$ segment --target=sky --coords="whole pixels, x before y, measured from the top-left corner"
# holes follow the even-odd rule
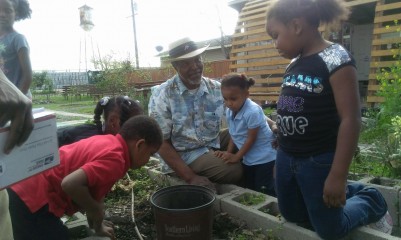
[[[128,60],[135,61],[135,48],[131,7],[131,0],[117,0],[111,1],[96,0],[29,0],[32,11],[31,18],[14,23],[15,30],[26,36],[29,44],[33,71],[51,70],[62,71],[78,71],[93,70],[92,59],[102,57],[107,57],[116,60]],[[135,16],[138,53],[140,67],[159,67],[159,60],[155,55],[159,54],[155,46],[163,46],[163,51],[168,50],[168,43],[183,37],[189,37],[196,41],[201,41],[220,37],[220,26],[225,35],[233,35],[238,15],[237,11],[227,5],[228,0],[135,0],[137,12]],[[91,31],[85,31],[80,27],[79,8],[85,4],[93,8],[92,13],[92,21],[95,26]]]

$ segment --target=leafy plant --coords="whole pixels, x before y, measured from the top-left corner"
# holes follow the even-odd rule
[[[54,93],[54,88],[52,78],[48,77],[47,72],[43,71],[45,72],[34,72],[32,76],[31,90],[33,94],[42,94],[46,95],[47,101],[50,101],[50,95]]]
[[[391,51],[393,55],[394,64],[389,67],[379,69],[379,70],[376,76],[379,86],[379,90],[377,91],[377,95],[383,97],[384,101],[379,105],[378,112],[375,108],[367,113],[368,117],[373,120],[367,123],[369,125],[362,134],[360,139],[371,143],[375,140],[384,140],[390,132],[391,130],[392,119],[397,116],[401,116],[401,62],[401,43],[396,44],[391,44],[392,48]],[[396,19],[394,25],[398,34],[400,32],[400,28]],[[387,30],[391,26],[386,26]]]
[[[101,90],[113,96],[118,95],[123,95],[130,91],[130,90],[134,86],[130,86],[127,79],[129,75],[133,70],[134,68],[129,60],[125,60],[121,61],[113,59],[111,55],[109,55],[100,60],[95,63],[101,66],[102,70],[101,72],[96,74],[95,79],[95,85]]]
[[[256,205],[265,201],[266,197],[266,196],[262,194],[258,194],[246,193],[242,195],[241,195],[239,199],[238,198],[238,202],[244,205],[249,206]]]

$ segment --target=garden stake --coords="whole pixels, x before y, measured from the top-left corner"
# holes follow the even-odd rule
[[[135,232],[136,232],[140,240],[144,240],[143,239],[136,224],[134,214],[134,194],[133,187],[132,185],[131,192],[131,215],[132,221],[134,225]],[[131,183],[132,180],[130,178],[128,173],[126,173],[126,175]]]

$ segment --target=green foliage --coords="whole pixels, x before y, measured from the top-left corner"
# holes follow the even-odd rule
[[[265,195],[261,194],[256,194],[246,193],[242,195],[241,195],[239,199],[238,198],[238,202],[244,205],[249,206],[256,205],[265,201],[266,197]]]
[[[267,116],[271,116],[270,115],[277,110],[270,108],[266,108],[262,110],[265,112],[263,113]]]
[[[400,65],[401,57],[401,44],[395,44],[395,47],[391,51],[393,54],[393,58],[395,62],[393,65],[387,68],[383,68],[377,73],[376,77],[379,83],[379,89],[377,95],[384,98],[384,102],[380,104],[380,110],[377,116],[377,123],[379,127],[388,126],[391,124],[391,119],[395,116],[401,115],[401,63]],[[398,22],[395,20],[395,26],[398,26]],[[398,27],[397,31],[401,31]]]
[[[401,44],[392,44],[392,51],[394,63],[391,67],[381,68],[376,75],[379,84],[379,88],[377,95],[383,97],[384,101],[375,109],[370,109],[365,116],[369,119],[365,123],[365,128],[362,132],[360,138],[361,142],[372,144],[374,147],[373,151],[363,158],[358,162],[354,162],[351,167],[356,171],[363,171],[371,173],[375,176],[400,177],[401,175],[401,103]],[[397,32],[401,32],[397,21],[394,21]],[[390,29],[390,26],[385,27]]]
[[[54,93],[54,88],[53,84],[52,79],[47,76],[47,72],[43,71],[45,72],[34,72],[32,76],[32,80],[31,87],[30,86],[31,91],[34,95],[39,94],[46,95],[47,100],[50,101],[50,95]]]
[[[100,65],[103,71],[95,73],[92,80],[99,89],[111,95],[124,95],[132,90],[133,86],[130,86],[127,79],[130,74],[134,69],[134,68],[129,60],[121,61],[115,60],[109,55],[95,63],[96,65]]]

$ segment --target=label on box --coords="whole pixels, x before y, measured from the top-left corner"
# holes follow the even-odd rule
[[[53,167],[57,166],[60,162],[58,149],[57,128],[55,115],[47,111],[43,111],[38,113],[34,113],[35,124],[32,132],[26,142],[22,145],[13,149],[10,154],[7,155],[3,153],[4,146],[7,135],[8,137],[9,128],[0,128],[0,189],[7,187],[15,183],[37,174]]]

